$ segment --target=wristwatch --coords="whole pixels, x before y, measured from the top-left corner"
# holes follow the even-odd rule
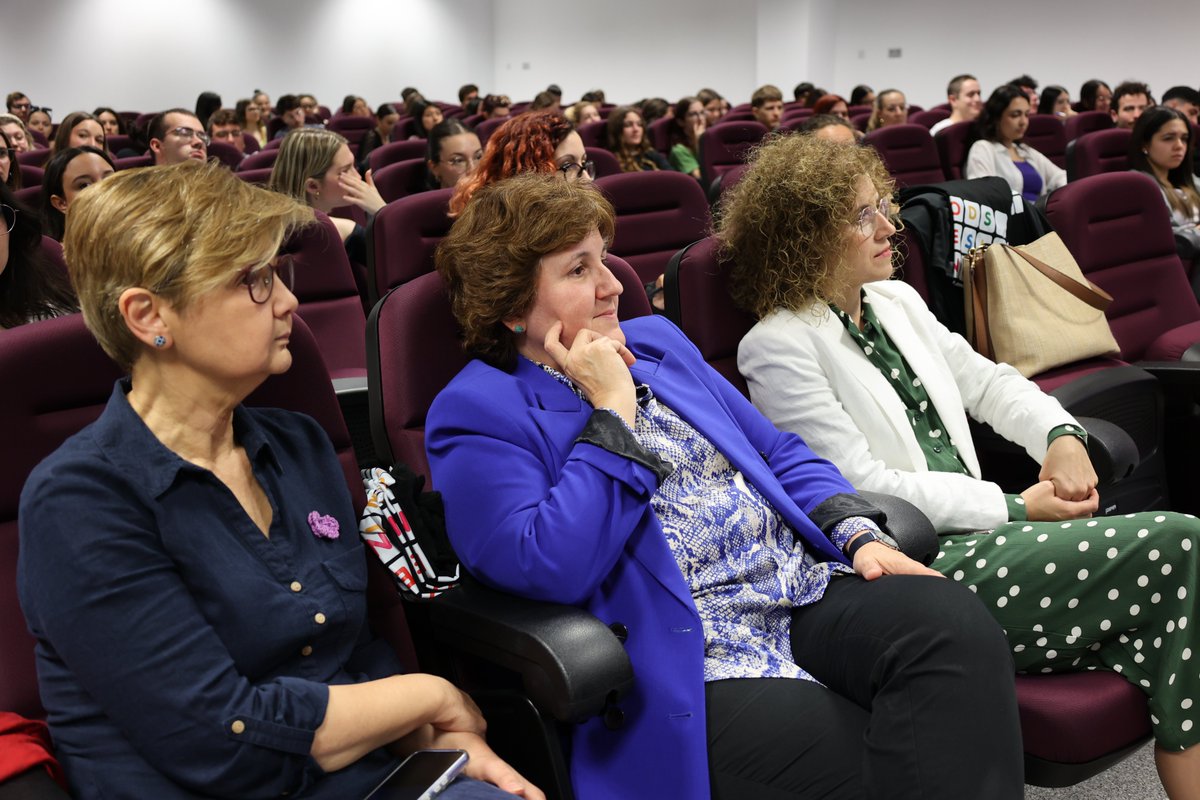
[[[852,539],[845,551],[848,559],[852,562],[857,551],[866,544],[872,542],[878,542],[894,550],[899,550],[898,546],[893,538],[884,533],[867,529],[861,534]]]

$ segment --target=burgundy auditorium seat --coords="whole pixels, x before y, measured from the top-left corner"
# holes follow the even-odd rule
[[[1122,128],[1112,128],[1084,134],[1070,142],[1067,148],[1067,162],[1068,180],[1073,181],[1091,176],[1109,172],[1120,172],[1129,170],[1128,151],[1131,139],[1131,130]]]
[[[804,107],[785,109],[781,119],[781,126],[787,126],[789,122],[799,124],[813,116],[814,112],[812,108]]]
[[[511,114],[509,117],[501,117],[484,120],[474,127],[474,131],[480,140],[481,144],[486,147],[487,141],[493,132],[511,118]]]
[[[612,203],[616,213],[616,227],[614,239],[608,250],[629,262],[643,281],[652,281],[665,270],[667,263],[679,249],[704,235],[710,223],[707,200],[697,181],[689,175],[671,171],[647,171],[619,175],[598,179],[596,184]]]
[[[768,132],[765,126],[757,122],[722,122],[705,130],[700,139],[698,155],[701,169],[703,185],[710,186],[716,176],[745,161],[747,151],[761,142]]]
[[[669,137],[669,131],[674,119],[667,117],[663,117],[652,122],[647,128],[645,134],[654,148],[664,156],[668,155],[670,150]]]
[[[388,204],[371,219],[367,227],[368,269],[368,287],[371,303],[375,302],[393,287],[411,280],[434,269],[434,254],[438,243],[448,232],[452,221],[447,214],[452,189],[440,189],[407,196]]]
[[[950,113],[943,109],[935,108],[924,111],[919,111],[915,113],[910,113],[908,117],[908,123],[919,125],[927,129],[931,128],[937,123],[950,117]]]
[[[425,158],[427,148],[427,140],[407,140],[403,141],[389,142],[371,151],[368,155],[368,166],[376,173],[385,166],[402,161]]]
[[[875,148],[889,172],[900,187],[942,182],[946,179],[937,150],[928,129],[920,125],[902,124],[877,129],[867,134],[864,141]]]
[[[243,160],[243,154],[238,151],[234,146],[224,142],[218,141],[212,141],[207,147],[207,152],[210,160],[215,159],[227,167],[234,169],[238,168]]]
[[[422,192],[428,188],[426,183],[428,175],[425,159],[421,157],[388,164],[372,174],[375,185],[383,199],[389,203],[402,197]]]
[[[1072,141],[1085,134],[1095,131],[1108,129],[1114,126],[1111,116],[1108,112],[1085,111],[1067,119],[1064,128],[1066,138],[1068,142]]]
[[[606,130],[606,122],[602,120],[585,124],[577,127],[577,131],[581,138],[585,147],[596,147],[603,148],[607,145],[605,144]]]
[[[17,153],[16,159],[18,164],[21,165],[43,168],[50,158],[51,152],[49,148],[43,147],[28,151]]]
[[[132,137],[124,134],[112,134],[105,137],[105,145],[109,153],[114,155],[122,150],[126,149],[133,146]]]
[[[154,165],[154,157],[150,155],[143,155],[114,159],[114,168],[118,171],[143,167]]]
[[[263,149],[253,154],[247,156],[238,167],[239,171],[268,168],[273,166],[279,154],[279,149],[277,148]]]
[[[16,190],[14,194],[15,199],[31,210],[37,208],[41,192],[41,186],[35,185]]]
[[[707,196],[710,206],[714,207],[719,203],[725,192],[726,192],[738,184],[749,167],[745,163],[733,167],[715,178],[708,189]]]
[[[1039,152],[1060,168],[1066,169],[1066,150],[1068,141],[1063,121],[1054,115],[1046,114],[1036,114],[1029,117],[1029,124],[1023,139],[1025,144]]]
[[[246,182],[261,186],[266,186],[273,171],[270,167],[245,170],[239,170],[234,173],[238,178]]]
[[[44,169],[36,166],[20,163],[17,164],[21,177],[22,187],[33,187],[42,185],[44,175]]]
[[[327,129],[338,133],[345,137],[355,152],[367,131],[375,127],[376,123],[374,117],[365,117],[345,115],[337,115],[328,121]]]
[[[742,122],[757,121],[750,107],[743,109],[739,107],[735,107],[722,117],[718,123],[719,124]]]
[[[952,124],[941,130],[932,137],[944,172],[949,179],[956,180],[964,177],[963,171],[969,147],[967,143],[970,137],[973,122],[961,122]]]
[[[596,167],[596,178],[605,177],[612,175],[622,174],[622,170],[616,156],[606,149],[599,147],[585,147],[586,157],[595,163]]]
[[[258,152],[262,147],[254,134],[244,131],[242,135],[245,146],[245,153],[248,155]]]
[[[278,139],[273,139],[275,138],[268,139],[267,143],[260,148],[261,151],[277,150],[282,146],[283,136]]]

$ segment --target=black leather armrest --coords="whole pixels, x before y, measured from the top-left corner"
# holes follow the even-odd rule
[[[520,674],[525,691],[536,706],[560,722],[576,723],[604,713],[607,704],[614,702],[631,687],[634,679],[632,667],[625,649],[613,630],[587,611],[571,606],[539,602],[500,592],[469,579],[429,604],[434,635],[440,642]]]
[[[901,551],[913,559],[925,565],[932,563],[938,549],[937,535],[934,526],[927,516],[913,504],[896,496],[860,490],[859,494],[885,513],[887,517],[886,527],[889,533],[897,542]]]
[[[1123,428],[1106,420],[1090,417],[1076,417],[1077,421],[1088,433],[1088,453],[1101,484],[1119,480],[1129,475],[1140,461],[1138,450],[1132,438]]]

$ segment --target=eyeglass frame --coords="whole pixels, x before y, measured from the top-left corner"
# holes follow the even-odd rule
[[[6,204],[0,204],[0,216],[7,221],[10,217],[11,211],[11,222],[7,222],[7,226],[3,231],[5,235],[10,234],[15,227],[17,215],[20,211],[16,208]]]
[[[211,143],[212,139],[206,132],[186,126],[179,126],[166,130],[164,135],[174,135],[178,137],[190,140],[197,137],[206,147]]]
[[[596,162],[590,159],[586,159],[582,162],[567,162],[557,167],[556,171],[563,173],[565,179],[569,181],[578,181],[584,172],[588,173],[589,178],[594,180],[596,176]],[[577,170],[573,178],[571,175],[571,169]]]
[[[865,206],[861,208],[852,224],[858,232],[864,239],[871,238],[879,228],[879,215],[890,222],[891,219],[892,202],[889,196],[880,197],[878,204]]]
[[[263,305],[269,302],[272,297],[276,280],[280,279],[289,291],[293,291],[295,270],[294,257],[289,254],[281,254],[265,264],[246,268],[238,274],[237,284],[245,287],[252,302],[258,305]],[[265,296],[260,299],[255,298],[255,287],[264,285],[262,278],[251,279],[254,275],[271,276],[266,282]]]

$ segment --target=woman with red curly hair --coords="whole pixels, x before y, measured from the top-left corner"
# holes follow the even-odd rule
[[[475,193],[484,186],[526,172],[559,173],[565,180],[589,182],[595,177],[595,164],[588,159],[582,140],[572,124],[559,114],[551,112],[531,112],[514,117],[496,130],[489,139],[481,161],[472,174],[459,182],[448,207],[451,217],[459,215]]]

